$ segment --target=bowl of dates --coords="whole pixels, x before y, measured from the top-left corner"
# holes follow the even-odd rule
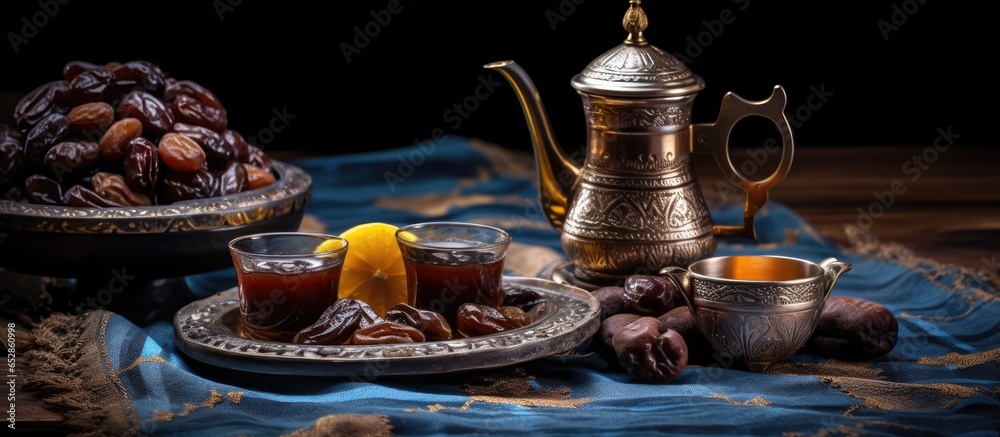
[[[272,159],[229,126],[227,109],[213,92],[195,81],[172,77],[155,64],[144,61],[100,64],[72,61],[49,81],[26,93],[15,107],[11,123],[0,124],[0,259],[0,268],[32,275],[67,278],[171,278],[232,267],[226,243],[242,234],[297,229],[312,191],[312,178],[301,169]]]

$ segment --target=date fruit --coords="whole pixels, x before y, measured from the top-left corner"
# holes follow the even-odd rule
[[[41,175],[33,175],[26,178],[25,189],[26,193],[33,203],[52,205],[59,205],[63,204],[63,197],[62,189],[58,182],[48,177]]]
[[[367,302],[356,299],[355,300],[359,305],[361,309],[361,314],[359,322],[359,329],[363,329],[368,327],[385,321]]]
[[[613,336],[612,344],[623,369],[634,379],[645,382],[658,382],[669,381],[677,377],[686,368],[688,360],[688,348],[680,334],[669,329],[661,334],[661,322],[655,318],[646,316],[631,322],[618,330]]]
[[[541,300],[526,311],[532,323],[537,321],[541,319],[544,315],[548,313],[550,309],[548,300]]]
[[[347,298],[341,298],[327,308],[314,323],[298,332],[293,338],[293,343],[304,344],[314,344],[337,345],[346,343],[359,327],[362,310],[358,300]]]
[[[122,118],[111,125],[100,139],[99,143],[103,157],[107,161],[112,163],[121,161],[125,154],[128,143],[142,135],[142,123],[136,118]]]
[[[82,207],[94,207],[98,208],[111,207],[122,207],[123,205],[108,200],[92,190],[80,185],[74,185],[67,190],[64,196],[64,201],[67,206]]]
[[[591,292],[594,297],[600,302],[601,308],[601,319],[602,321],[613,315],[624,312],[626,304],[624,287],[618,286],[607,286],[596,289]]]
[[[206,160],[206,154],[196,142],[186,135],[174,132],[170,132],[162,136],[158,145],[158,153],[164,164],[168,167],[179,172],[195,172],[202,168]]]
[[[451,339],[453,334],[452,329],[444,317],[439,313],[433,311],[418,309],[402,302],[391,307],[386,313],[385,320],[388,321],[407,325],[416,328],[422,332],[427,340],[446,340]]]
[[[612,368],[621,369],[619,358],[613,347],[612,341],[615,334],[622,328],[630,323],[643,317],[639,315],[627,313],[621,313],[609,317],[602,322],[595,339],[594,346],[595,352],[609,364]]]
[[[695,325],[690,308],[686,305],[682,305],[670,310],[657,318],[661,323],[661,333],[666,329],[670,329],[679,333],[684,340],[688,348],[688,358],[689,364],[695,364],[708,365],[712,364],[715,360],[713,356],[715,352],[711,345],[701,332]]]
[[[18,138],[11,136],[0,137],[0,186],[13,179],[20,170],[22,165],[21,160],[21,144]]]
[[[102,197],[118,204],[130,206],[147,206],[151,205],[151,201],[148,196],[132,191],[127,185],[123,176],[119,174],[104,172],[97,172],[91,179],[94,191]]]
[[[350,344],[361,345],[386,344],[421,342],[425,342],[425,336],[419,329],[404,324],[386,321],[365,328],[357,329],[353,334],[350,340]]]
[[[106,97],[110,97],[110,90],[114,76],[110,69],[104,66],[94,66],[76,74],[70,81],[70,87],[74,101],[78,104],[96,102],[102,102]]]
[[[633,274],[628,276],[624,283],[624,293],[625,307],[628,312],[642,315],[659,316],[676,307],[674,296],[677,291],[673,281],[654,275]]]
[[[466,337],[472,337],[500,332],[521,327],[530,324],[530,317],[517,307],[509,306],[502,310],[485,305],[470,303],[465,303],[458,308],[456,318],[457,332]]]
[[[246,190],[249,184],[246,170],[242,163],[231,161],[224,170],[215,175],[216,182],[213,196],[220,196],[238,193]]]
[[[85,135],[96,136],[101,134],[113,124],[115,115],[114,110],[108,103],[102,102],[83,103],[70,109],[66,116],[71,126],[75,131],[84,133]]]
[[[23,163],[28,166],[36,166],[43,163],[45,155],[47,154],[49,149],[68,136],[70,129],[70,121],[64,114],[52,114],[40,120],[25,136],[23,147],[24,147]]]
[[[545,299],[537,292],[529,289],[513,286],[509,284],[504,284],[504,297],[502,305],[507,306],[516,306],[526,311]]]
[[[203,103],[195,98],[181,94],[173,101],[172,108],[177,121],[193,125],[205,127],[217,132],[221,132],[225,131],[228,123],[227,116],[217,109],[209,105]]]
[[[250,164],[245,163],[243,164],[248,176],[248,189],[256,189],[270,185],[276,182],[276,178],[270,171]]]
[[[881,304],[863,299],[841,296],[834,296],[827,299],[814,331],[804,347],[807,352],[824,357],[846,360],[870,360],[888,354],[896,345],[898,333],[898,322],[890,310]]]
[[[269,158],[260,148],[251,146],[241,134],[228,126],[228,114],[218,97],[206,88],[192,81],[169,77],[153,62],[135,60],[100,64],[81,61],[69,61],[62,67],[61,79],[45,83],[32,90],[19,100],[13,111],[14,125],[0,123],[0,191],[5,200],[51,203],[57,201],[48,182],[37,180],[27,189],[27,177],[35,175],[51,178],[63,188],[62,201],[72,201],[73,206],[99,206],[118,207],[120,202],[145,204],[144,195],[152,204],[164,205],[183,200],[226,196],[270,185],[278,181]],[[120,174],[135,197],[127,193],[99,193],[90,179],[96,171]],[[96,163],[91,155],[95,144],[99,151]]]
[[[163,178],[162,187],[163,194],[173,202],[211,197],[215,189],[215,183],[214,176],[206,168],[202,168],[193,172],[179,172],[168,168]]]
[[[59,178],[63,178],[67,175],[79,176],[83,172],[97,166],[101,158],[101,147],[96,143],[85,141],[78,142],[74,141],[64,141],[57,144],[48,151],[44,159],[44,165],[55,175]]]
[[[21,98],[15,108],[13,116],[18,126],[34,125],[47,116],[54,113],[64,114],[68,108],[72,95],[68,80],[58,80],[43,84],[31,91]]]
[[[149,194],[153,192],[159,177],[160,167],[160,159],[156,146],[149,140],[143,137],[139,137],[130,141],[126,147],[123,165],[123,175],[128,186],[136,192]]]
[[[165,104],[154,95],[141,91],[133,91],[123,96],[118,105],[118,113],[120,117],[131,117],[138,118],[141,122],[144,129],[155,135],[163,135],[171,130],[175,122],[173,114]]]

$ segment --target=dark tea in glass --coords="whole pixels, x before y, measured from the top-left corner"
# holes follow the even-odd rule
[[[296,333],[316,321],[325,309],[337,301],[341,270],[347,248],[346,241],[330,235],[303,233],[270,233],[237,238],[230,243],[230,249],[236,269],[240,304],[240,329],[243,336],[256,339],[291,342]],[[329,240],[338,240],[335,244],[323,243]]]
[[[407,296],[410,304],[418,308],[441,313],[454,329],[457,307],[468,302],[498,307],[502,304],[504,295],[502,284],[505,255],[511,239],[508,233],[498,228],[470,223],[441,222],[419,224],[402,227],[397,232],[397,240],[402,251],[407,277]]]

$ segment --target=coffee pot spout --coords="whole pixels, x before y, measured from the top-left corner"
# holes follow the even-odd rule
[[[573,186],[579,175],[580,169],[564,152],[556,140],[546,112],[539,94],[530,78],[523,69],[515,61],[507,60],[487,64],[483,67],[500,72],[513,87],[521,104],[531,135],[536,162],[540,201],[548,221],[561,233],[566,217]]]

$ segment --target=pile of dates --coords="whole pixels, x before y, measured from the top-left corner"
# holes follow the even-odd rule
[[[624,371],[634,380],[646,382],[661,382],[673,380],[690,364],[703,366],[719,364],[727,366],[734,364],[732,358],[719,356],[694,324],[691,312],[675,282],[659,276],[635,274],[628,276],[622,286],[608,286],[591,291],[601,304],[601,326],[593,342],[594,351],[613,367]],[[837,296],[828,298],[812,335],[802,351],[820,356],[844,360],[869,360],[888,354],[896,345],[898,326],[895,317],[887,308],[878,303],[850,297]]]
[[[390,308],[383,318],[365,301],[349,298],[341,298],[325,310],[313,324],[299,331],[291,341],[300,344],[333,345],[365,345],[420,342],[474,337],[491,334],[527,326],[548,312],[548,302],[534,291],[514,288],[505,288],[505,301],[498,308],[474,303],[465,303],[457,309],[454,329],[442,314],[429,310],[419,309],[405,303],[399,303]]]
[[[111,207],[161,205],[186,200],[222,196],[269,185],[277,181],[270,160],[260,149],[248,143],[240,133],[229,128],[226,108],[210,90],[190,80],[179,80],[167,75],[155,64],[144,61],[102,64],[74,61],[65,65],[61,79],[46,83],[26,94],[18,103],[13,114],[16,126],[0,125],[0,198],[38,204],[89,207]]]

